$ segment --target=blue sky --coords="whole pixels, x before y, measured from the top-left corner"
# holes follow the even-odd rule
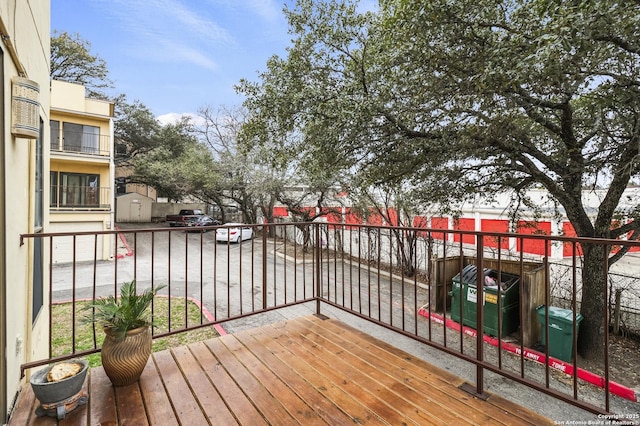
[[[264,70],[267,59],[274,54],[285,57],[290,40],[282,10],[285,3],[292,5],[292,1],[278,0],[83,0],[51,0],[51,30],[77,33],[91,44],[91,52],[100,56],[106,61],[110,76],[115,85],[113,94],[125,93],[130,101],[139,100],[161,119],[196,112],[199,107],[236,106],[243,101],[235,92],[233,87],[242,77],[257,82],[258,72]]]

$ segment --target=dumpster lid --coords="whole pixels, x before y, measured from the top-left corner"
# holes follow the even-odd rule
[[[568,322],[573,322],[573,311],[568,309],[561,308],[559,307],[549,306],[549,318],[552,318],[564,320]],[[544,315],[545,304],[540,306],[536,308],[536,309],[540,315]],[[576,313],[576,319],[579,323],[584,317],[579,313]]]
[[[464,267],[462,271],[462,281],[460,277],[460,273],[456,274],[452,281],[455,281],[465,283],[470,283],[475,284],[477,275],[477,268],[474,264],[469,264]]]
[[[500,286],[504,292],[519,282],[520,276],[504,272],[498,273],[498,270],[487,268],[483,268],[484,286],[488,288],[497,289],[498,287],[498,281],[497,281],[499,274],[501,279]],[[460,284],[464,283],[472,287],[475,287],[477,283],[477,269],[476,265],[470,264],[464,267],[462,271],[462,280],[459,273],[452,278],[453,282]]]

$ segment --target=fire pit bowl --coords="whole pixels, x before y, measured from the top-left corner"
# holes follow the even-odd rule
[[[47,379],[47,375],[51,369],[55,364],[50,365],[47,367],[38,371],[31,376],[30,382],[35,395],[41,404],[52,404],[67,400],[80,392],[85,379],[88,368],[88,364],[87,360],[81,359],[75,359],[64,362],[81,364],[81,370],[73,376],[57,381],[49,382]]]

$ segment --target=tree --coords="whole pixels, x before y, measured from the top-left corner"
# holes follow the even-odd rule
[[[354,205],[364,219],[368,221],[372,219],[383,219],[383,225],[391,226],[389,231],[390,247],[390,257],[395,255],[396,263],[404,275],[412,278],[416,272],[416,255],[417,243],[419,235],[417,230],[413,228],[415,219],[420,211],[420,206],[416,204],[412,195],[412,191],[394,183],[385,183],[377,185],[355,185],[350,194]]]
[[[54,31],[51,40],[50,76],[52,79],[85,85],[88,97],[106,99],[105,90],[113,87],[112,83],[108,78],[108,69],[105,61],[97,55],[90,54],[91,43],[81,38],[79,34],[72,34]]]
[[[238,139],[241,128],[246,116],[246,111],[241,108],[231,108],[221,107],[217,109],[207,106],[199,109],[198,113],[199,117],[198,125],[194,126],[194,133],[198,139],[211,153],[215,161],[217,173],[216,183],[219,206],[223,212],[229,207],[238,207],[242,213],[246,222],[255,223],[257,219],[257,213],[260,196],[268,189],[260,185],[264,182],[254,172],[256,168],[251,155],[251,149],[246,150],[240,149]]]
[[[630,211],[619,211],[621,198],[632,177],[639,174],[640,100],[639,46],[634,46],[640,22],[634,4],[609,1],[560,3],[543,0],[524,2],[457,2],[453,5],[438,1],[419,6],[410,2],[388,2],[384,17],[390,36],[385,42],[394,52],[385,62],[401,75],[426,76],[421,85],[424,94],[408,93],[399,114],[387,106],[389,121],[403,135],[429,141],[442,128],[449,136],[439,139],[451,161],[442,162],[425,181],[430,189],[442,185],[443,177],[448,177],[444,189],[451,191],[458,185],[466,192],[513,190],[523,194],[526,189],[542,185],[563,209],[579,236],[600,238],[639,237],[638,204]],[[602,356],[604,333],[600,319],[606,314],[604,256],[612,264],[625,253],[605,253],[599,245],[583,244],[584,258],[581,312],[584,317],[580,351],[590,357]],[[583,190],[599,184],[607,185],[606,196],[593,220],[583,202]],[[428,120],[427,126],[408,124],[407,106],[435,116],[439,121]],[[616,224],[614,219],[621,214],[627,216],[630,222]],[[429,19],[415,19],[416,13]]]
[[[159,137],[162,130],[162,126],[157,120],[151,111],[143,104],[137,100],[130,104],[125,95],[120,95],[115,101],[114,133],[116,140],[116,154],[115,163],[121,166],[131,166],[136,157],[145,155],[162,143]],[[188,123],[183,120],[180,126],[188,126]]]
[[[548,0],[476,0],[415,2],[403,0],[382,0],[380,13],[358,13],[354,2],[298,0],[294,9],[287,11],[293,42],[285,59],[273,57],[259,84],[243,86],[247,95],[256,97],[248,102],[264,119],[278,122],[268,127],[300,135],[292,150],[305,148],[337,158],[335,173],[369,174],[378,183],[410,179],[420,201],[438,203],[443,211],[455,211],[460,203],[471,198],[512,191],[525,202],[528,188],[543,187],[563,210],[579,236],[601,238],[640,238],[640,204],[622,211],[620,200],[631,179],[640,175],[640,46],[635,35],[640,31],[640,18],[635,3],[606,0],[587,2],[560,2]],[[611,254],[594,245],[583,244],[581,354],[600,358],[605,336],[599,320],[605,315],[604,289],[606,284],[605,257],[609,256],[609,266],[624,254],[624,250]],[[604,186],[607,193],[594,217],[583,204],[583,190]]]
[[[215,170],[215,163],[209,150],[193,136],[189,120],[185,118],[177,123],[161,126],[154,138],[154,147],[143,155],[138,156],[133,160],[134,174],[130,177],[133,181],[147,184],[155,187],[159,194],[173,200],[181,200],[188,195],[198,196],[206,202],[206,195],[211,189],[208,183],[215,179],[210,178]]]

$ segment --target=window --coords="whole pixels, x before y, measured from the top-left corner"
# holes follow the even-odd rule
[[[55,150],[59,150],[61,149],[60,144],[60,122],[56,120],[50,120],[50,130],[51,136],[50,134],[51,144],[50,149]]]
[[[34,239],[33,275],[33,288],[32,311],[32,323],[35,321],[43,305],[44,299],[44,282],[43,239],[41,236]]]
[[[64,145],[63,150],[68,151],[94,154],[99,154],[100,150],[99,142],[100,131],[99,127],[64,122],[63,125],[63,137]]]
[[[100,207],[100,194],[99,175],[93,174],[82,174],[59,172],[51,172],[51,196],[50,207],[56,208]]]
[[[118,141],[115,146],[115,154],[116,158],[127,158],[128,154],[128,148],[127,144],[122,142],[118,140]]]
[[[44,172],[43,159],[44,121],[40,120],[40,129],[39,136],[36,140],[35,159],[35,176],[34,223],[34,227],[36,231],[40,230],[43,226],[44,208],[43,206],[44,202],[44,189],[43,172]]]
[[[127,193],[127,184],[126,180],[128,180],[124,177],[117,177],[119,178],[115,178],[116,192],[118,195]]]
[[[44,123],[41,119],[39,136],[36,141],[35,184],[34,226],[36,232],[42,232],[43,220],[43,151],[44,129]],[[34,238],[33,275],[32,322],[34,322],[42,308],[44,301],[44,274],[43,249],[42,238]]]

